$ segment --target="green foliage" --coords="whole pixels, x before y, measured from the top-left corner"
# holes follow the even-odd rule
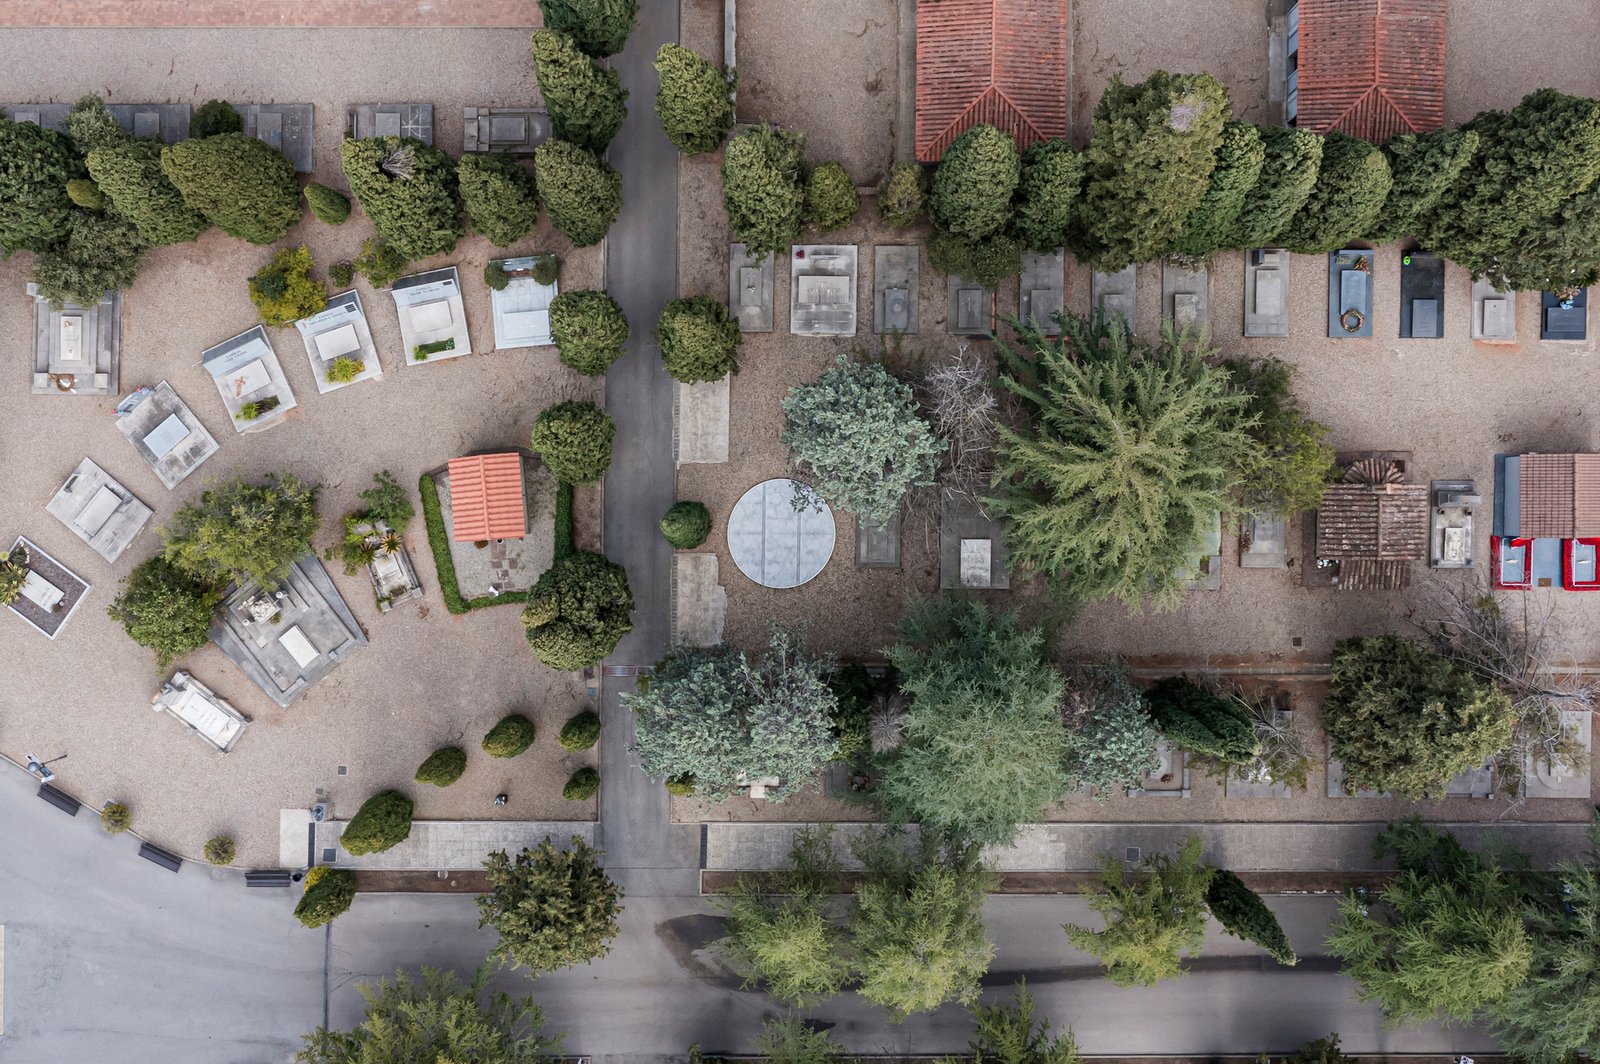
[[[1334,449],[1325,442],[1327,428],[1306,415],[1292,391],[1293,367],[1273,357],[1260,361],[1233,359],[1223,362],[1237,392],[1249,398],[1243,414],[1249,424],[1246,430],[1258,445],[1254,464],[1240,477],[1235,490],[1235,500],[1245,513],[1289,516],[1319,507],[1324,490],[1337,474]]]
[[[528,592],[509,591],[468,600],[462,598],[450,549],[451,535],[444,522],[437,485],[431,476],[424,474],[419,479],[418,485],[429,545],[439,577],[441,593],[448,611],[453,614],[460,614],[477,609],[521,603],[528,601]],[[558,517],[560,510],[560,496],[558,488]],[[559,536],[560,524],[558,519],[557,530]],[[563,557],[558,550],[557,557]]]
[[[19,546],[16,550],[0,557],[0,606],[8,606],[18,598],[29,573],[28,556],[26,549]]]
[[[164,175],[161,168],[162,147],[157,141],[129,141],[112,146],[102,147],[90,153],[86,160],[91,177],[114,210],[133,224],[147,243],[156,246],[193,241],[210,226],[205,218],[186,204],[181,194]]]
[[[1516,715],[1508,697],[1450,660],[1400,636],[1389,636],[1344,640],[1335,645],[1329,691],[1323,705],[1322,722],[1331,744],[1331,754],[1343,763],[1351,785],[1413,798],[1442,793],[1446,783],[1460,772],[1479,766],[1509,744]]]
[[[860,203],[854,183],[841,163],[829,161],[812,166],[806,176],[804,191],[804,219],[813,231],[824,233],[844,228],[852,222]]]
[[[235,840],[229,836],[215,836],[208,840],[203,847],[203,855],[209,864],[216,866],[227,866],[232,864],[236,856],[236,847]]]
[[[0,116],[0,251],[7,256],[18,250],[42,251],[68,235],[75,212],[67,191],[67,181],[85,176],[84,166],[74,153],[72,143],[62,135],[33,123],[17,123]]]
[[[80,177],[68,180],[66,186],[67,195],[74,205],[88,210],[99,211],[107,205],[107,199],[93,179]]]
[[[1513,252],[1501,257],[1489,274],[1501,277],[1505,286],[1514,289],[1544,289],[1559,292],[1592,286],[1600,281],[1600,202],[1600,180],[1594,185],[1563,203],[1542,229],[1528,233],[1524,241]]]
[[[434,751],[419,767],[414,776],[415,782],[442,787],[448,787],[459,779],[466,769],[466,752],[458,746],[448,746]]]
[[[675,549],[686,550],[697,548],[705,542],[711,531],[711,518],[708,510],[702,502],[685,500],[674,503],[662,517],[659,524],[662,534]]]
[[[1101,875],[1103,890],[1084,893],[1088,905],[1107,920],[1104,930],[1094,931],[1075,925],[1064,925],[1070,944],[1099,958],[1109,979],[1119,986],[1149,986],[1179,975],[1183,954],[1198,955],[1204,936],[1207,890],[1214,871],[1201,861],[1201,839],[1192,835],[1176,855],[1152,854],[1138,865],[1142,876],[1130,880],[1119,861],[1105,855]]]
[[[762,987],[770,997],[803,1008],[837,995],[850,980],[851,966],[844,935],[836,921],[836,908],[830,896],[837,890],[840,868],[831,846],[830,828],[797,830],[784,866],[770,875],[742,874],[725,900],[727,935],[720,946],[747,976],[745,988]]]
[[[1277,238],[1292,251],[1309,254],[1321,254],[1341,248],[1370,231],[1390,192],[1392,181],[1387,158],[1383,152],[1369,142],[1332,130],[1326,134],[1318,178],[1307,200]]]
[[[339,356],[326,366],[325,377],[328,383],[335,384],[344,384],[352,382],[365,370],[365,364],[363,360],[345,356]]]
[[[165,670],[174,659],[206,645],[212,613],[221,596],[215,584],[193,578],[157,554],[132,570],[121,593],[107,609],[107,615],[122,624],[129,637],[155,654],[158,669]]]
[[[1120,664],[1108,663],[1079,668],[1068,674],[1061,712],[1064,731],[1062,766],[1069,790],[1087,786],[1097,800],[1138,784],[1159,766],[1156,745],[1159,735],[1144,706],[1142,696]]]
[[[546,252],[533,255],[530,276],[535,283],[547,286],[555,285],[559,277],[561,265],[560,260],[555,254]]]
[[[131,820],[128,807],[122,803],[110,802],[105,805],[100,812],[99,819],[101,827],[109,834],[120,834],[125,832],[130,828]]]
[[[367,505],[361,516],[385,523],[397,532],[404,532],[415,512],[410,496],[386,468],[374,475],[374,486],[360,492],[358,497]]]
[[[309,870],[304,881],[304,891],[294,910],[294,916],[305,928],[312,929],[321,927],[346,912],[353,903],[356,891],[354,875],[351,871],[320,866]]]
[[[551,336],[559,351],[561,361],[571,369],[592,376],[601,376],[623,353],[623,347],[630,335],[629,325],[619,305],[604,291],[581,290],[560,293],[549,306]]]
[[[574,752],[592,748],[598,743],[601,732],[601,718],[592,711],[586,710],[569,719],[564,725],[559,734],[559,742],[564,749]]]
[[[598,59],[621,52],[636,23],[638,6],[637,0],[539,0],[544,26],[575,39],[584,52]]]
[[[756,1038],[756,1048],[765,1058],[768,1064],[838,1064],[844,1057],[828,1029],[811,1026],[797,1016],[765,1018],[760,1034]]]
[[[238,421],[253,421],[275,409],[280,405],[280,400],[276,395],[266,397],[257,401],[250,401],[241,405],[235,417]]]
[[[1022,240],[1031,250],[1047,253],[1065,245],[1077,217],[1084,172],[1084,156],[1063,139],[1055,138],[1033,145],[1023,155],[1015,223]]]
[[[1206,896],[1206,903],[1212,916],[1228,934],[1259,946],[1282,965],[1293,966],[1299,961],[1276,916],[1261,897],[1244,884],[1236,874],[1224,869],[1215,869]]]
[[[465,233],[456,164],[444,151],[410,137],[345,138],[340,149],[343,168],[352,193],[368,216],[377,234],[399,254],[412,261],[450,252]]]
[[[486,286],[495,291],[504,291],[509,285],[511,277],[504,267],[503,260],[493,259],[486,264],[483,275]]]
[[[1049,1038],[1049,1021],[1041,1019],[1035,1027],[1033,999],[1024,982],[1018,982],[1014,1002],[987,1006],[977,1005],[972,1008],[976,1029],[969,1059],[972,1064],[1084,1064],[1070,1027],[1059,1037]]]
[[[96,150],[126,143],[132,139],[112,115],[103,100],[97,95],[89,94],[78,99],[68,113],[66,120],[67,134],[79,155],[86,156]]]
[[[936,228],[971,244],[999,235],[1011,221],[1011,202],[1020,184],[1022,164],[1015,142],[1010,136],[989,125],[976,125],[959,135],[944,152],[934,173],[928,211]]]
[[[254,244],[271,244],[282,238],[301,217],[301,192],[293,166],[279,151],[240,131],[178,142],[162,150],[161,168],[187,204],[224,232]]]
[[[564,799],[572,801],[584,801],[596,796],[600,786],[600,776],[598,770],[592,767],[583,767],[574,772],[563,789],[562,795]]]
[[[544,665],[558,671],[573,671],[595,665],[614,650],[618,641],[632,629],[633,598],[623,568],[592,552],[576,552],[556,559],[531,590],[522,617],[530,647]]]
[[[464,1064],[472,1061],[499,1064],[546,1064],[560,1048],[561,1037],[543,1035],[543,1015],[530,998],[515,1000],[503,992],[483,997],[490,968],[484,964],[469,984],[462,984],[454,974],[423,966],[420,983],[401,970],[392,981],[357,984],[367,1003],[367,1016],[353,1031],[331,1031],[324,1026],[305,1036],[305,1047],[294,1057],[296,1064]]]
[[[388,288],[405,272],[411,261],[397,247],[382,240],[363,239],[361,246],[361,251],[354,261],[353,266],[376,288]]]
[[[1479,135],[1479,146],[1455,182],[1440,196],[1431,215],[1423,220],[1418,236],[1425,245],[1503,289],[1544,288],[1553,290],[1594,283],[1600,276],[1600,247],[1575,248],[1567,260],[1553,262],[1538,245],[1558,235],[1575,200],[1591,190],[1600,174],[1600,101],[1567,96],[1552,89],[1543,89],[1528,95],[1510,112],[1485,111],[1460,128]]]
[[[601,241],[620,212],[622,203],[620,174],[593,153],[566,141],[553,140],[541,145],[535,151],[535,167],[540,197],[553,225],[579,247],[591,246]]]
[[[981,980],[995,953],[982,924],[982,905],[995,877],[981,864],[977,844],[962,845],[941,858],[930,839],[915,847],[884,838],[865,844],[858,852],[865,869],[850,927],[860,980],[858,991],[864,999],[888,1011],[894,1022],[953,1000],[968,1005],[976,1000]]]
[[[636,714],[636,750],[643,772],[654,780],[692,774],[698,793],[713,802],[738,794],[743,781],[772,776],[781,782],[767,792],[770,801],[782,801],[809,784],[832,754],[834,746],[829,726],[836,699],[826,682],[829,666],[806,655],[793,632],[774,626],[766,654],[753,659],[728,645],[674,648],[657,666],[647,689],[622,695],[623,704]]]
[[[591,402],[568,401],[547,408],[537,418],[531,436],[530,445],[559,482],[574,484],[592,483],[602,478],[610,464],[615,425],[605,411]]]
[[[575,551],[575,533],[573,507],[575,489],[572,483],[558,483],[554,512],[554,537],[553,555],[556,559],[567,557]]]
[[[738,373],[736,353],[742,339],[737,321],[731,319],[726,306],[709,296],[675,299],[665,306],[658,320],[657,337],[668,375],[679,382],[694,383],[717,380],[730,373]]]
[[[533,183],[533,174],[518,160],[500,152],[463,155],[456,168],[461,184],[461,202],[466,203],[467,215],[475,229],[497,248],[511,245],[532,232],[539,223],[539,197]]]
[[[665,788],[670,795],[678,797],[692,797],[696,792],[694,777],[690,774],[682,774],[665,780]]]
[[[1243,705],[1236,700],[1223,697],[1191,681],[1185,675],[1160,679],[1145,692],[1145,700],[1152,720],[1165,737],[1175,744],[1198,755],[1227,764],[1246,764],[1258,755],[1259,749],[1252,718]]]
[[[493,926],[501,937],[490,957],[537,974],[590,962],[610,952],[610,940],[617,935],[622,892],[601,867],[602,854],[574,835],[563,851],[547,836],[537,847],[525,848],[512,860],[504,851],[491,853],[484,866],[490,891],[478,897],[480,927]]]
[[[329,270],[330,279],[337,288],[346,289],[352,285],[356,272],[356,266],[352,261],[342,260],[333,264]]]
[[[322,184],[311,182],[306,185],[303,191],[304,198],[313,215],[320,221],[329,225],[339,225],[348,219],[351,211],[350,201],[346,196],[334,189]]]
[[[1059,761],[1064,737],[1059,708],[1063,687],[1059,674],[1046,662],[1043,631],[1022,629],[1015,613],[992,615],[979,604],[947,600],[922,604],[902,621],[900,640],[888,655],[899,674],[899,688],[911,697],[901,748],[883,763],[877,796],[894,822],[919,822],[930,836],[994,846],[1012,841],[1018,825],[1038,819],[1044,807],[1059,798],[1065,784]]]
[[[249,279],[250,301],[256,306],[264,323],[270,326],[283,326],[320,312],[327,307],[328,293],[325,284],[310,277],[313,264],[311,253],[303,244],[296,248],[284,248],[277,251],[267,265]]]
[[[1127,85],[1115,74],[1094,111],[1092,136],[1085,150],[1085,190],[1080,229],[1082,249],[1098,269],[1116,271],[1133,262],[1149,261],[1170,251],[1185,231],[1191,215],[1207,196],[1224,125],[1229,113],[1226,90],[1211,75],[1174,75],[1160,70],[1141,83]]]
[[[404,840],[411,834],[413,804],[410,798],[395,790],[385,790],[368,798],[347,824],[339,842],[346,853],[352,856],[359,856],[386,851]]]
[[[937,270],[948,275],[960,276],[990,289],[996,288],[1001,281],[1020,273],[1024,246],[1020,239],[1004,231],[980,240],[967,240],[943,231],[935,231],[928,242],[929,263]]]
[[[1239,229],[1245,203],[1261,177],[1266,154],[1260,127],[1243,121],[1231,120],[1224,124],[1207,193],[1190,214],[1183,231],[1173,245],[1174,253],[1196,259],[1205,258],[1219,251],[1234,247],[1233,241]]]
[[[57,310],[69,302],[91,308],[110,291],[125,288],[134,282],[148,245],[132,224],[118,217],[76,209],[72,215],[70,233],[65,242],[40,253],[36,259],[32,275],[41,295]]]
[[[878,188],[877,207],[880,220],[887,226],[894,229],[906,229],[916,224],[923,212],[927,197],[926,177],[923,168],[915,162],[894,162]]]
[[[535,742],[535,724],[523,714],[511,714],[501,719],[485,736],[482,742],[482,748],[493,757],[502,758],[515,757],[526,751]]]
[[[1392,179],[1391,189],[1378,216],[1369,228],[1368,239],[1381,243],[1397,240],[1415,233],[1446,191],[1453,186],[1476,152],[1479,142],[1478,133],[1457,129],[1404,134],[1393,137],[1381,147],[1389,162]]]
[[[811,478],[816,491],[833,506],[883,526],[896,514],[909,489],[932,485],[938,460],[948,449],[948,444],[936,437],[920,414],[916,398],[910,386],[894,378],[877,362],[854,362],[843,354],[815,383],[793,387],[783,401],[784,423],[781,439],[788,447],[790,461]]]
[[[1377,895],[1376,904],[1347,895],[1326,940],[1328,951],[1341,960],[1343,971],[1359,983],[1358,999],[1379,1002],[1390,1025],[1439,1019],[1466,1021],[1504,999],[1509,988],[1525,980],[1533,959],[1532,947],[1520,914],[1513,880],[1494,864],[1463,849],[1448,832],[1425,827],[1416,819],[1389,826],[1374,842],[1374,858],[1394,857],[1400,873]]]
[[[1254,461],[1256,448],[1242,415],[1247,399],[1232,392],[1227,372],[1209,363],[1210,349],[1167,331],[1154,343],[1132,335],[1119,317],[1063,317],[1063,336],[1053,340],[1024,329],[1025,354],[1001,348],[1000,383],[1020,400],[1028,416],[1016,429],[1002,428],[992,513],[1006,521],[1011,560],[1050,576],[1063,591],[1084,602],[1114,595],[1132,609],[1149,600],[1169,609],[1178,600],[1193,548],[1218,511],[1228,509],[1230,491]]]
[[[1277,238],[1305,203],[1317,181],[1323,153],[1323,138],[1318,134],[1302,129],[1257,126],[1265,153],[1259,180],[1245,197],[1236,232],[1229,246],[1249,248],[1265,245]]]
[[[621,127],[626,114],[627,92],[620,87],[620,72],[602,68],[581,50],[574,38],[547,28],[533,33],[532,41],[538,86],[549,112],[554,136],[598,154],[603,152]]]
[[[1358,1064],[1358,1058],[1339,1052],[1339,1035],[1333,1034],[1326,1038],[1312,1041],[1303,1045],[1291,1055],[1281,1059],[1281,1064]]]
[[[269,587],[285,574],[295,559],[306,552],[319,527],[314,505],[318,486],[304,484],[291,474],[271,474],[259,485],[238,479],[204,491],[197,502],[183,504],[164,533],[166,542],[164,556],[169,562],[198,579],[219,585],[231,579],[256,581]]]
[[[203,138],[225,133],[235,133],[242,132],[244,127],[243,118],[232,105],[224,101],[212,99],[195,109],[190,122],[190,136],[194,138]]]
[[[799,234],[805,211],[805,195],[801,161],[804,148],[804,135],[766,122],[734,136],[727,144],[722,169],[724,205],[732,233],[745,244],[749,255],[759,256],[768,252],[784,253]]]
[[[655,105],[657,117],[668,140],[684,155],[695,155],[716,151],[736,121],[732,97],[737,80],[735,73],[710,62],[674,41],[662,45],[655,58],[658,86]]]

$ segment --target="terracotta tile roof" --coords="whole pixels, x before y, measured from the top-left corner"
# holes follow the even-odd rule
[[[1427,485],[1398,484],[1372,485],[1339,482],[1326,489],[1318,514],[1316,549],[1318,558],[1363,559],[1378,561],[1415,561],[1427,558],[1429,530],[1429,498]]]
[[[1345,559],[1340,562],[1339,579],[1339,589],[1349,591],[1384,590],[1398,590],[1409,586],[1413,563],[1406,561],[1382,561],[1366,559]]]
[[[1067,0],[918,0],[917,27],[916,155],[920,162],[935,162],[956,136],[975,125],[988,123],[1014,136],[1020,147],[1067,134]]]
[[[521,456],[515,452],[452,459],[448,464],[454,541],[461,542],[521,538],[527,533]]]
[[[1334,129],[1378,144],[1397,134],[1436,130],[1444,124],[1445,42],[1446,0],[1299,0],[1298,126],[1322,134]]]
[[[1519,535],[1526,537],[1556,537],[1560,538],[1600,536],[1600,454],[1580,453],[1576,454],[1529,454],[1521,456],[1519,467],[1520,509],[1518,517]]]

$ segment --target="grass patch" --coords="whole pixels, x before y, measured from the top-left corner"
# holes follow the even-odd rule
[[[413,346],[413,360],[426,361],[430,355],[455,350],[455,339],[451,338]]]
[[[485,596],[467,600],[461,596],[455,568],[450,550],[450,538],[443,519],[437,484],[431,475],[423,474],[419,481],[419,493],[422,503],[425,527],[439,577],[441,593],[448,611],[453,614],[461,614],[471,610],[494,606],[525,603],[528,597],[526,591],[505,592],[497,596]]]
[[[575,552],[574,509],[574,495],[575,489],[572,484],[563,482],[558,485],[555,507],[553,561],[559,561]]]

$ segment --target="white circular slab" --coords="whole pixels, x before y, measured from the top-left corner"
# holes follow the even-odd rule
[[[813,502],[797,511],[794,505],[798,483],[783,477],[759,483],[746,492],[732,510],[728,524],[729,549],[735,563],[746,576],[762,586],[778,589],[801,586],[822,571],[832,554],[837,533],[831,509],[817,496],[811,495]]]

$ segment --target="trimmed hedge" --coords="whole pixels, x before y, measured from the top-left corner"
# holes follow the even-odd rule
[[[524,752],[534,743],[536,736],[535,724],[523,714],[511,714],[501,719],[483,738],[482,747],[485,752],[496,758],[509,758],[517,756]]]
[[[347,220],[351,212],[351,205],[349,199],[341,193],[325,185],[313,182],[307,185],[304,190],[304,197],[313,215],[321,222],[331,225],[338,225]]]
[[[804,200],[805,220],[815,231],[828,232],[844,228],[852,222],[860,204],[859,195],[848,173],[840,163],[828,160],[811,168],[806,179]]]
[[[600,785],[600,775],[597,769],[590,767],[584,767],[575,772],[563,789],[563,799],[578,801],[586,800],[592,797],[598,792]]]
[[[559,560],[569,556],[575,552],[574,487],[571,483],[558,483],[554,520],[554,535],[553,560]]]
[[[304,892],[294,911],[294,915],[304,927],[313,929],[324,925],[346,912],[352,905],[355,895],[355,879],[352,871],[318,866],[307,872],[304,881]]]
[[[697,501],[683,500],[673,504],[661,519],[659,524],[662,534],[675,549],[684,550],[697,548],[705,542],[711,530],[711,518],[705,505]]]
[[[435,751],[420,765],[414,776],[415,782],[434,785],[441,788],[449,786],[458,780],[465,771],[467,760],[465,751],[456,746],[448,746]]]
[[[425,526],[440,582],[441,593],[448,611],[453,614],[461,614],[471,610],[493,606],[525,603],[528,596],[525,591],[503,592],[498,596],[484,596],[470,600],[462,598],[449,545],[451,541],[443,519],[437,484],[431,475],[423,474],[419,479],[419,495],[421,499]]]
[[[592,748],[599,741],[602,726],[600,717],[590,710],[586,710],[566,721],[559,735],[559,742],[564,749],[575,752]]]
[[[413,801],[399,791],[387,790],[371,796],[346,826],[340,841],[341,846],[351,857],[386,851],[404,840],[410,835],[413,810]]]

